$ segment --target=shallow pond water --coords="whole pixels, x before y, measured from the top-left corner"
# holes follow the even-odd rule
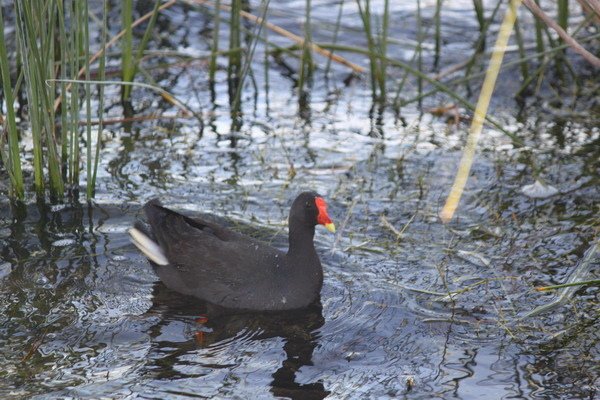
[[[496,104],[497,118],[526,142],[518,148],[503,133],[487,128],[456,219],[444,226],[437,216],[451,185],[465,138],[466,123],[455,127],[438,118],[407,107],[402,114],[373,110],[367,82],[359,80],[346,86],[340,82],[346,71],[337,66],[331,83],[317,73],[309,109],[299,112],[293,79],[277,67],[270,68],[270,93],[244,91],[244,116],[240,131],[231,133],[225,72],[220,70],[212,100],[203,65],[163,70],[156,80],[207,118],[201,124],[195,119],[162,120],[106,127],[95,202],[57,205],[0,201],[0,397],[5,398],[283,398],[306,399],[337,398],[595,398],[600,389],[598,287],[580,288],[568,302],[536,317],[525,317],[529,311],[556,298],[556,293],[540,294],[533,287],[565,282],[584,261],[597,277],[600,259],[591,253],[597,239],[599,193],[598,162],[600,131],[593,113],[571,120],[549,113],[540,115],[538,105],[511,113],[512,102],[503,98]],[[292,198],[306,188],[322,193],[339,230],[336,235],[317,229],[316,242],[326,274],[320,304],[310,309],[287,313],[208,316],[208,322],[196,321],[206,310],[201,302],[175,294],[160,284],[149,265],[129,241],[126,231],[139,216],[142,203],[154,197],[188,214],[213,212],[240,229],[284,249],[286,245],[286,217]],[[209,24],[204,14],[175,6],[160,23],[164,32],[176,32],[167,43],[185,43],[189,51],[207,49],[202,27]],[[176,110],[139,90],[133,103],[139,115],[152,108],[173,115]],[[560,191],[554,196],[538,200],[526,196],[521,189],[540,178]],[[289,24],[289,8],[275,5],[273,20]],[[326,2],[315,4],[315,19],[327,20]],[[116,99],[107,112],[118,117],[123,113]],[[254,72],[259,83],[264,72],[259,64]],[[118,92],[107,90],[107,98],[118,99]],[[184,25],[189,19],[203,24]]]

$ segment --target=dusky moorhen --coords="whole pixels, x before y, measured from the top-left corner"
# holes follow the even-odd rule
[[[167,287],[178,292],[196,297],[225,308],[262,311],[300,309],[312,304],[319,296],[323,280],[323,270],[313,242],[316,224],[324,225],[330,232],[335,232],[335,227],[327,213],[325,200],[314,192],[303,192],[294,201],[289,212],[289,248],[287,254],[255,239],[200,218],[190,218],[162,206],[158,200],[151,200],[143,207],[150,227],[137,223],[129,232],[133,242],[151,262],[157,274]]]

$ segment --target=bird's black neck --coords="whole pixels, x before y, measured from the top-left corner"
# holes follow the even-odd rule
[[[300,296],[304,301],[318,295],[321,289],[323,280],[323,273],[320,261],[313,242],[315,231],[315,226],[306,224],[301,221],[295,221],[290,218],[289,237],[289,249],[286,257],[288,261],[287,265],[290,269],[288,277],[293,277],[287,280],[295,283],[295,288],[299,287],[303,290],[291,290],[296,296]]]
[[[315,232],[315,226],[300,223],[296,223],[292,220],[289,227],[289,245],[288,256],[297,257],[311,257],[316,256],[316,252],[313,241]]]

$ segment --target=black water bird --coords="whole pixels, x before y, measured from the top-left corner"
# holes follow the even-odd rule
[[[325,200],[314,192],[303,192],[294,201],[289,212],[289,248],[287,254],[264,243],[203,218],[190,218],[162,206],[158,199],[149,202],[143,207],[149,226],[138,223],[129,231],[133,242],[151,262],[157,274],[167,287],[178,292],[204,300],[221,307],[233,309],[263,311],[289,310],[307,307],[319,298],[323,280],[323,270],[313,242],[316,225],[323,225],[331,232],[335,232],[335,227],[328,214]]]

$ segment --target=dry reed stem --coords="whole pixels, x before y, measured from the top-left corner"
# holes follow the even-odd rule
[[[600,1],[596,0],[577,0],[579,3],[584,12],[588,14],[592,14],[596,15],[594,19],[596,23],[600,23]]]
[[[465,149],[462,156],[454,182],[445,204],[439,215],[443,223],[449,222],[452,218],[457,208],[469,175],[475,154],[478,140],[482,130],[484,120],[485,120],[490,101],[500,69],[509,38],[515,24],[517,10],[521,3],[521,0],[511,0],[500,28],[499,32],[485,77],[477,104],[475,110],[472,123],[469,132]]]
[[[528,7],[530,11],[540,19],[547,25],[556,31],[561,38],[577,53],[579,54],[596,68],[600,68],[600,59],[598,58],[588,51],[582,46],[572,37],[556,22],[544,13],[544,11],[532,0],[522,0],[524,4]],[[600,9],[600,7],[592,1],[591,4],[595,5],[594,12],[596,8]]]

